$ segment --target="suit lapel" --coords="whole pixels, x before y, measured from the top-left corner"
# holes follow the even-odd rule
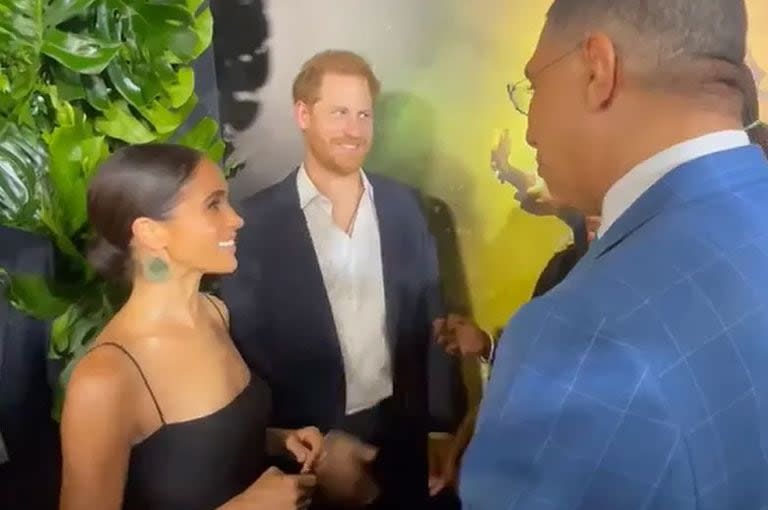
[[[337,352],[339,365],[343,363],[339,342],[330,304],[317,257],[302,209],[300,207],[298,193],[296,186],[296,170],[280,184],[281,188],[278,197],[278,214],[274,215],[277,220],[273,222],[274,235],[269,237],[276,240],[275,256],[283,259],[283,263],[273,265],[281,273],[277,281],[286,282],[289,287],[294,308],[302,313],[302,327],[322,334],[312,336],[325,345],[321,346]]]
[[[391,351],[394,355],[398,334],[398,321],[400,300],[398,295],[399,283],[401,279],[400,268],[405,267],[400,258],[403,251],[399,249],[400,235],[398,227],[398,212],[395,208],[396,201],[390,197],[390,191],[385,183],[368,174],[368,176],[373,186],[374,192],[374,201],[379,231],[386,313],[387,339]]]

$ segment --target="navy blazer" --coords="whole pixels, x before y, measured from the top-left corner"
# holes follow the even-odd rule
[[[281,427],[317,426],[323,431],[339,426],[345,413],[345,384],[343,362],[330,305],[314,248],[299,201],[295,170],[283,181],[245,200],[240,209],[246,223],[238,234],[238,271],[221,281],[220,293],[229,308],[233,338],[248,365],[269,382],[273,392],[273,425]],[[368,174],[374,193],[381,240],[381,250],[389,342],[393,358],[393,399],[397,415],[407,422],[413,434],[426,436],[429,430],[453,431],[467,409],[459,361],[448,356],[431,339],[431,321],[442,313],[437,262],[433,240],[427,228],[417,195],[413,190],[388,179]]]
[[[60,465],[60,454],[57,425],[51,418],[52,397],[50,372],[47,360],[49,331],[46,324],[23,314],[11,306],[4,295],[0,295],[0,429],[10,457],[10,462],[0,465],[0,509],[31,508],[43,510],[57,508]],[[47,240],[25,232],[0,226],[0,267],[11,273],[29,273],[49,276],[52,270],[53,250]]]

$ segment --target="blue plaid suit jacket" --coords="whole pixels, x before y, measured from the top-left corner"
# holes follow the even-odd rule
[[[768,507],[768,162],[759,148],[752,146],[707,155],[677,168],[648,191],[599,239],[561,285],[522,308],[504,330],[473,439],[464,457],[459,489],[465,510],[642,510],[760,510]]]

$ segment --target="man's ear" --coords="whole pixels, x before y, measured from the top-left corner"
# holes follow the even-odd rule
[[[311,113],[312,106],[307,104],[303,101],[299,100],[294,103],[294,116],[297,126],[303,131],[307,129],[309,125],[310,121]]]
[[[592,111],[601,109],[611,102],[615,94],[618,81],[618,62],[616,50],[614,43],[606,34],[596,33],[587,36],[582,49],[581,55],[587,67],[587,89],[586,98],[587,104]]]

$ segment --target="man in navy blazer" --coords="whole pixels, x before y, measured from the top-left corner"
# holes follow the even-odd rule
[[[30,317],[15,309],[3,294],[0,298],[0,439],[0,509],[31,509],[50,510],[58,507],[60,456],[57,425],[51,417],[52,397],[51,372],[47,360],[49,332],[46,324]],[[50,276],[53,262],[53,248],[47,240],[23,231],[0,226],[0,267],[11,274],[22,273]]]
[[[759,509],[768,508],[768,161],[759,146],[750,145],[741,121],[742,93],[739,87],[745,54],[746,12],[743,0],[554,0],[524,80],[508,87],[516,108],[529,116],[527,140],[537,151],[540,171],[553,195],[588,215],[602,215],[602,225],[586,254],[561,284],[521,309],[504,330],[473,438],[464,459],[460,483],[461,500],[466,510],[628,510]]]
[[[371,469],[381,494],[375,508],[428,508],[427,438],[430,431],[453,432],[467,408],[458,359],[446,355],[432,339],[432,322],[442,315],[435,247],[414,190],[360,169],[372,141],[373,102],[380,85],[367,63],[356,54],[345,51],[325,51],[306,62],[294,84],[295,117],[305,137],[304,162],[284,180],[244,201],[240,210],[246,225],[238,232],[239,269],[221,282],[221,294],[230,310],[232,336],[247,363],[271,384],[274,427],[318,426],[324,432],[339,428],[380,449]],[[373,498],[373,492],[356,491],[354,478],[341,489],[350,489],[349,499],[361,504]],[[321,467],[321,486],[325,478]]]

